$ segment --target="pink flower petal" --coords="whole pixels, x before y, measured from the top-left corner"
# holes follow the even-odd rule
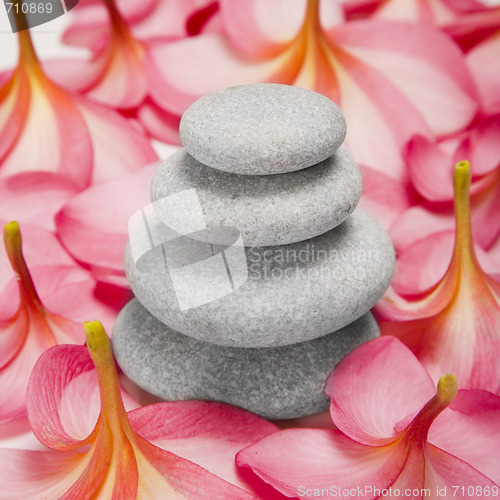
[[[0,179],[0,211],[2,218],[20,221],[23,225],[23,230],[26,223],[43,227],[51,230],[55,229],[54,216],[70,198],[76,194],[75,186],[67,178],[47,172],[27,172]]]
[[[247,0],[242,3],[238,4],[230,0],[220,0],[221,14],[227,36],[232,44],[245,55],[258,58],[273,57],[279,54],[297,34],[303,25],[307,4],[306,0],[281,0],[270,3],[263,0]],[[323,6],[327,2],[322,2]],[[275,21],[279,19],[279,24]]]
[[[47,350],[40,358],[32,372],[27,391],[28,413],[32,429],[38,439],[48,447],[59,450],[74,450],[88,443],[100,413],[101,405],[96,371],[88,350],[84,346],[63,345]],[[137,408],[138,403],[122,390],[122,398],[127,409]]]
[[[453,175],[454,167],[456,163],[452,157],[439,148],[438,144],[426,138],[419,136],[414,136],[405,147],[404,155],[407,162],[409,175],[413,185],[420,194],[430,201],[447,201],[451,202],[453,198]]]
[[[152,177],[158,165],[152,165],[114,180],[91,187],[83,192],[64,207],[56,217],[57,232],[64,245],[77,260],[90,266],[93,273],[103,280],[123,284],[127,283],[124,277],[124,250],[128,235],[128,220],[133,213],[149,203],[149,187]]]
[[[197,10],[212,3],[212,0],[158,0],[156,4],[155,8],[149,10],[148,15],[142,17],[141,19],[133,20],[125,16],[125,20],[129,20],[129,24],[135,37],[139,40],[150,42],[165,40],[171,40],[186,37],[187,35],[186,25],[190,15]]]
[[[477,110],[477,95],[474,83],[468,71],[461,53],[449,39],[433,28],[418,24],[361,21],[354,23],[350,23],[335,29],[333,38],[364,64],[372,65],[409,99],[437,135],[444,135],[466,126],[473,118]],[[422,81],[432,82],[432,85],[421,85]],[[385,104],[390,105],[388,99]]]
[[[21,498],[25,500],[40,500],[48,498],[64,498],[64,494],[83,471],[86,464],[82,462],[82,454],[73,452],[61,453],[53,451],[38,451],[2,449],[0,453],[0,482],[2,486],[2,498],[16,500]],[[85,495],[78,498],[85,498]]]
[[[401,182],[406,182],[406,174],[401,156],[401,149],[411,136],[417,133],[429,135],[430,131],[413,103],[394,84],[391,79],[384,76],[374,67],[376,59],[367,65],[346,42],[350,42],[351,23],[335,29],[328,33],[330,44],[334,47],[340,44],[341,48],[336,51],[333,56],[342,67],[337,73],[340,104],[349,126],[346,137],[346,142],[357,161],[362,164],[382,172],[386,175]],[[372,22],[367,27],[367,37],[371,31],[387,30],[386,26]],[[362,36],[357,30],[354,34]]]
[[[227,482],[205,470],[197,464],[179,457],[174,454],[156,447],[144,440],[137,438],[136,444],[143,457],[139,456],[138,461],[139,476],[138,493],[138,498],[161,498],[179,496],[183,498],[196,498],[205,499],[220,498],[248,500],[255,498],[253,495]],[[153,475],[151,467],[155,469]]]
[[[462,460],[439,449],[428,443],[425,447],[425,456],[426,460],[425,477],[426,484],[432,487],[435,492],[437,487],[441,491],[447,491],[449,496],[466,499],[477,498],[481,498],[488,487],[488,490],[497,485],[493,481]]]
[[[435,395],[435,387],[429,375],[409,349],[396,339],[391,337],[381,337],[364,344],[348,355],[338,364],[326,382],[325,393],[331,400],[330,410],[334,424],[348,436],[357,441],[372,446],[376,446],[392,442],[397,436],[395,425],[410,415],[414,415]]]
[[[151,48],[148,54],[147,69],[151,95],[154,101],[163,108],[180,116],[190,104],[206,93],[225,87],[234,85],[264,81],[280,67],[280,61],[273,60],[249,64],[248,60],[238,54],[221,34],[206,34],[166,44],[159,44]],[[203,74],[203,78],[198,77]]]
[[[90,60],[54,61],[44,66],[46,71],[53,79],[71,90],[83,92],[92,99],[111,107],[127,109],[135,107],[141,104],[147,93],[147,87],[143,65],[144,49],[141,44],[128,34],[113,30],[111,40],[96,54]]]
[[[455,155],[456,160],[460,161],[464,159],[470,159],[472,174],[474,179],[484,176],[492,172],[499,167],[500,161],[500,153],[498,150],[498,144],[500,140],[500,114],[491,115],[475,123],[469,134],[469,140],[464,142]]]
[[[92,174],[92,183],[97,183],[120,176],[133,170],[137,170],[158,159],[157,155],[148,140],[128,123],[125,118],[106,108],[80,98],[78,102],[79,109],[88,127],[93,146],[94,160],[94,166]]]
[[[354,498],[361,497],[358,488],[364,493],[366,487],[377,488],[381,490],[391,485],[398,474],[404,461],[400,448],[364,446],[348,438],[338,431],[317,429],[291,429],[278,432],[240,451],[235,460],[239,467],[251,468],[257,475],[287,496],[311,498],[320,496],[322,491],[335,491],[331,495],[343,498]],[[341,493],[343,489],[352,490],[356,493]],[[375,498],[374,491],[366,497]]]
[[[273,424],[244,410],[222,403],[195,401],[186,401],[181,404],[177,402],[170,403],[166,402],[137,409],[127,414],[133,430],[150,442],[181,457],[197,463],[207,470],[231,483],[244,488],[249,488],[239,475],[233,458],[239,450],[251,443],[263,438],[278,430]]]
[[[78,375],[77,380],[89,381],[88,372],[95,374],[94,365],[87,350],[80,346],[66,345],[56,347],[48,350],[43,354],[32,372],[28,387],[27,397],[28,403],[28,413],[33,432],[40,441],[47,446],[59,450],[70,450],[75,449],[83,445],[95,426],[100,412],[100,400],[92,397],[92,391],[86,388],[97,387],[94,374],[92,384],[86,386],[82,384],[72,384],[74,378]],[[84,398],[87,408],[86,412],[71,412],[72,406],[63,404],[63,408],[72,413],[61,418],[59,405],[65,394],[73,397]],[[76,404],[76,409],[82,409]],[[81,393],[83,387],[86,392]]]
[[[22,80],[17,102],[21,100],[23,104],[12,109],[12,116],[9,121],[23,120],[22,129],[18,130],[13,141],[6,137],[0,136],[0,144],[7,144],[7,149],[0,152],[1,169],[0,173],[2,177],[34,169],[56,173],[66,176],[79,188],[86,186],[90,180],[92,165],[92,147],[87,129],[79,111],[69,96],[42,76],[37,79],[27,76],[21,67],[17,72],[17,78]],[[28,108],[23,102],[28,99]],[[13,126],[15,131],[16,126],[9,123],[9,128]],[[27,92],[29,97],[23,96]]]
[[[391,227],[389,233],[397,252],[403,251],[417,241],[436,233],[454,229],[454,217],[452,209],[443,213],[430,211],[420,206],[414,206],[399,216]]]
[[[398,256],[395,273],[391,285],[399,295],[418,295],[428,290],[435,285],[443,278],[450,264],[452,258],[455,240],[455,232],[451,230],[437,233],[419,240],[407,248]],[[500,265],[491,258],[486,252],[476,245],[475,249],[477,257],[484,272],[493,275],[500,275]]]
[[[388,230],[398,216],[409,208],[411,203],[412,198],[408,189],[401,183],[379,171],[360,165],[360,168],[363,180],[363,191],[359,206],[368,212],[373,216]]]
[[[429,442],[447,452],[463,460],[495,482],[500,485],[500,462],[497,451],[500,446],[500,428],[498,424],[500,417],[500,397],[484,391],[472,390],[461,390],[448,410],[440,414],[431,427],[429,433]]]
[[[151,99],[147,99],[138,110],[137,113],[139,119],[146,130],[152,137],[161,141],[176,145],[180,145],[179,130],[180,116],[168,112],[162,109],[154,103]]]

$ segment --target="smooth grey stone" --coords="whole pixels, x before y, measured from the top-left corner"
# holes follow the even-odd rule
[[[343,142],[346,132],[346,124],[340,108],[328,98],[313,91],[292,86],[277,84],[262,83],[238,86],[224,89],[211,93],[199,99],[186,110],[181,120],[179,129],[181,141],[191,155],[204,164],[216,169],[232,173],[248,175],[267,175],[296,171],[316,164],[332,155]]]
[[[328,399],[323,392],[324,385],[329,374],[342,357],[363,342],[379,336],[378,326],[370,313],[363,316],[355,322],[336,332],[311,341],[282,347],[251,349],[218,346],[197,340],[176,332],[153,317],[137,300],[132,300],[120,313],[115,324],[112,337],[112,344],[117,361],[127,376],[142,388],[159,397],[169,400],[197,399],[222,401],[242,407],[267,418],[274,419],[302,417],[322,411],[328,407]]]
[[[390,282],[394,269],[395,257],[391,240],[379,223],[360,209],[356,209],[345,222],[328,232],[309,240],[293,244],[269,247],[240,247],[243,263],[233,247],[226,249],[204,244],[207,248],[197,254],[196,241],[192,241],[195,250],[181,244],[177,250],[169,243],[155,247],[136,264],[128,244],[126,251],[126,272],[131,287],[136,296],[153,315],[179,332],[208,342],[238,347],[265,347],[291,344],[308,340],[336,331],[365,314],[380,299]],[[191,301],[201,305],[189,308],[182,305]],[[184,282],[179,280],[179,275],[191,284],[183,287]],[[214,260],[221,263],[218,267],[212,265]]]
[[[262,246],[286,244],[305,240],[326,232],[343,222],[356,206],[361,195],[362,181],[359,169],[346,150],[341,149],[332,156],[320,163],[305,170],[272,176],[245,176],[218,171],[201,164],[184,150],[179,151],[163,162],[156,172],[151,185],[151,198],[153,202],[192,188],[196,189],[196,194],[201,205],[207,226],[231,226],[240,230],[245,246],[257,245]],[[171,217],[174,207],[169,206],[167,216]],[[179,217],[183,218],[183,211],[178,210]],[[158,215],[162,216],[161,207]]]

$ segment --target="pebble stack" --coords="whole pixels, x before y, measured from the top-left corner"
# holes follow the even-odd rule
[[[270,419],[296,418],[320,412],[329,406],[322,389],[329,373],[345,354],[380,333],[369,311],[388,287],[394,270],[394,251],[389,236],[373,218],[356,207],[361,194],[361,175],[356,164],[341,146],[347,129],[340,109],[326,97],[308,90],[278,84],[252,84],[220,90],[198,100],[185,113],[179,126],[183,148],[161,164],[152,180],[151,203],[133,218],[126,253],[126,273],[136,298],[121,311],[113,332],[113,347],[117,361],[129,378],[151,393],[168,400],[201,399],[233,403]]]

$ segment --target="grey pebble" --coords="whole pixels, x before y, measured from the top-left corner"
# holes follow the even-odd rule
[[[346,132],[346,124],[340,108],[328,98],[313,91],[287,85],[263,83],[238,86],[220,90],[206,95],[198,100],[186,110],[181,120],[179,129],[181,141],[190,154],[200,162],[213,168],[232,173],[248,175],[264,175],[285,173],[310,167],[331,156],[343,142]]]
[[[242,407],[269,419],[278,419],[302,417],[326,410],[329,401],[323,392],[325,381],[330,372],[343,356],[362,343],[379,335],[378,326],[370,313],[366,314],[353,323],[336,332],[311,341],[283,347],[252,349],[224,347],[199,341],[180,334],[160,322],[146,311],[137,300],[132,300],[120,313],[116,321],[112,336],[113,349],[118,363],[128,377],[144,389],[157,396],[169,400],[180,400],[195,399],[222,401]]]
[[[317,338],[340,329],[368,312],[381,297],[389,284],[394,270],[395,257],[391,240],[379,223],[360,209],[356,209],[341,225],[317,237],[294,244],[265,247],[241,247],[243,263],[236,253],[205,244],[211,252],[221,263],[219,267],[211,267],[208,260],[198,257],[188,249],[176,255],[169,250],[169,244],[158,246],[145,255],[141,265],[136,265],[129,244],[126,251],[126,273],[132,289],[138,299],[157,318],[179,332],[207,342],[236,347],[266,347],[292,344]],[[182,280],[192,268],[196,270],[194,277],[196,284],[182,289],[173,285],[171,274],[180,270]],[[199,305],[182,309],[181,304],[188,302],[194,297]],[[228,292],[228,281],[239,286]],[[170,263],[178,258],[177,269]],[[221,250],[224,250],[225,260],[222,264]]]
[[[272,176],[245,176],[221,172],[201,164],[184,150],[180,150],[163,162],[156,172],[151,185],[151,198],[153,202],[194,187],[202,209],[207,226],[232,226],[241,232],[244,246],[258,245],[262,246],[286,244],[305,240],[326,232],[343,222],[356,206],[361,195],[362,182],[359,169],[345,149],[340,149],[335,154],[318,164],[305,170]],[[179,216],[183,217],[183,211],[178,210]],[[170,213],[176,209],[169,207]]]

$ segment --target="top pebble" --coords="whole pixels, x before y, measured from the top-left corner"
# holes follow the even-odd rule
[[[185,148],[196,160],[212,168],[231,173],[247,175],[263,175],[278,174],[300,170],[316,164],[331,156],[343,142],[346,132],[345,120],[339,107],[325,96],[312,91],[292,86],[276,84],[254,84],[234,87],[214,92],[199,99],[186,110],[180,124],[180,137]]]

